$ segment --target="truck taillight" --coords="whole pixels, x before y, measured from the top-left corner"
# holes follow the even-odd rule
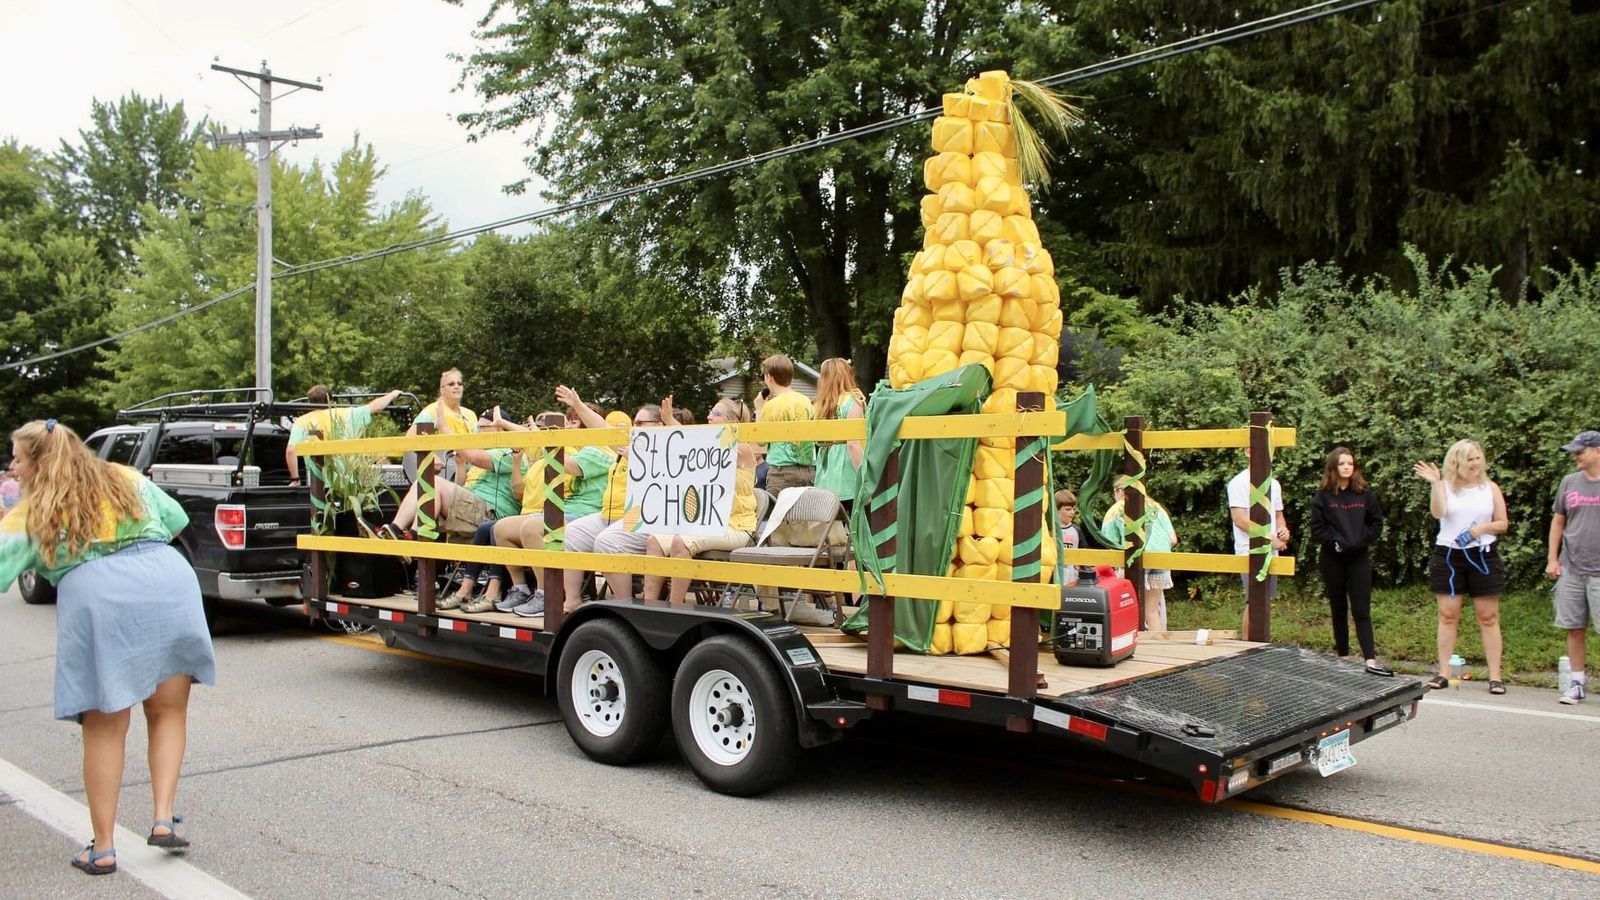
[[[215,507],[214,514],[214,526],[224,546],[229,549],[243,549],[246,541],[246,518],[245,507],[241,505],[222,504]]]

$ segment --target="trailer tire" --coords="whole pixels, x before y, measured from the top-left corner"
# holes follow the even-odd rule
[[[35,570],[29,569],[16,576],[17,590],[25,603],[32,605],[45,605],[57,603],[57,588]]]
[[[560,653],[556,685],[558,704],[566,729],[576,745],[590,758],[610,765],[629,765],[654,755],[669,724],[669,673],[661,661],[627,625],[613,619],[600,619],[584,623],[575,630]]]
[[[747,640],[731,635],[721,635],[704,640],[689,651],[677,670],[672,697],[672,725],[681,754],[703,783],[717,792],[735,796],[753,796],[773,789],[793,777],[800,750],[796,720],[790,695],[771,661]]]

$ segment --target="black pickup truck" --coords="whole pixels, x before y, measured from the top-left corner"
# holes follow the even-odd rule
[[[311,530],[309,488],[293,484],[285,459],[290,419],[321,407],[303,401],[275,402],[269,392],[246,389],[193,391],[164,395],[118,412],[118,424],[94,431],[85,442],[100,458],[134,467],[180,502],[190,519],[190,526],[177,536],[176,545],[195,568],[210,620],[215,617],[218,600],[261,600],[273,605],[290,605],[302,601],[301,578],[305,554],[296,548],[296,537]],[[48,603],[54,600],[54,586],[30,572],[18,584],[25,602]],[[383,466],[383,483],[403,493],[409,482],[401,465]],[[409,407],[390,407],[390,415],[408,425]]]

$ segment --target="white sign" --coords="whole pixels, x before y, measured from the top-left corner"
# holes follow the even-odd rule
[[[737,459],[737,439],[731,428],[693,427],[635,429],[631,432],[624,518],[628,530],[643,533],[714,536],[726,534],[732,510]]]

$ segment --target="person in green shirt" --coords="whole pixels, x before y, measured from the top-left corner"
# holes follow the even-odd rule
[[[864,417],[866,401],[858,386],[850,360],[841,358],[831,358],[822,362],[814,415],[818,420],[835,419],[858,419]],[[833,491],[848,515],[856,496],[863,450],[862,440],[824,444],[818,453],[815,477],[816,486]]]
[[[1143,628],[1148,631],[1166,631],[1166,617],[1165,591],[1174,586],[1170,570],[1145,568],[1144,573],[1144,599]],[[1167,510],[1158,502],[1147,495],[1144,502],[1148,518],[1145,525],[1144,548],[1146,552],[1171,552],[1179,542]],[[1115,502],[1108,510],[1102,522],[1102,533],[1112,548],[1126,548],[1129,544],[1125,534],[1128,523],[1125,512],[1126,490],[1130,482],[1127,476],[1119,476],[1115,488]]]
[[[779,354],[767,357],[761,365],[769,396],[758,412],[758,422],[799,422],[813,420],[813,407],[808,398],[791,387],[794,370],[793,361],[786,355]],[[815,477],[815,443],[810,441],[770,442],[767,453],[766,489],[775,495],[786,488],[813,485]]]
[[[27,423],[12,433],[12,451],[25,496],[0,523],[0,590],[6,590],[23,570],[34,569],[58,587],[54,714],[56,718],[82,726],[83,770],[94,840],[71,860],[74,867],[94,876],[117,871],[114,840],[131,708],[141,705],[147,724],[154,821],[147,844],[177,851],[190,845],[173,811],[187,732],[187,706],[192,683],[215,684],[215,662],[196,573],[171,543],[190,521],[176,501],[134,470],[96,458],[70,428],[49,419]]]

